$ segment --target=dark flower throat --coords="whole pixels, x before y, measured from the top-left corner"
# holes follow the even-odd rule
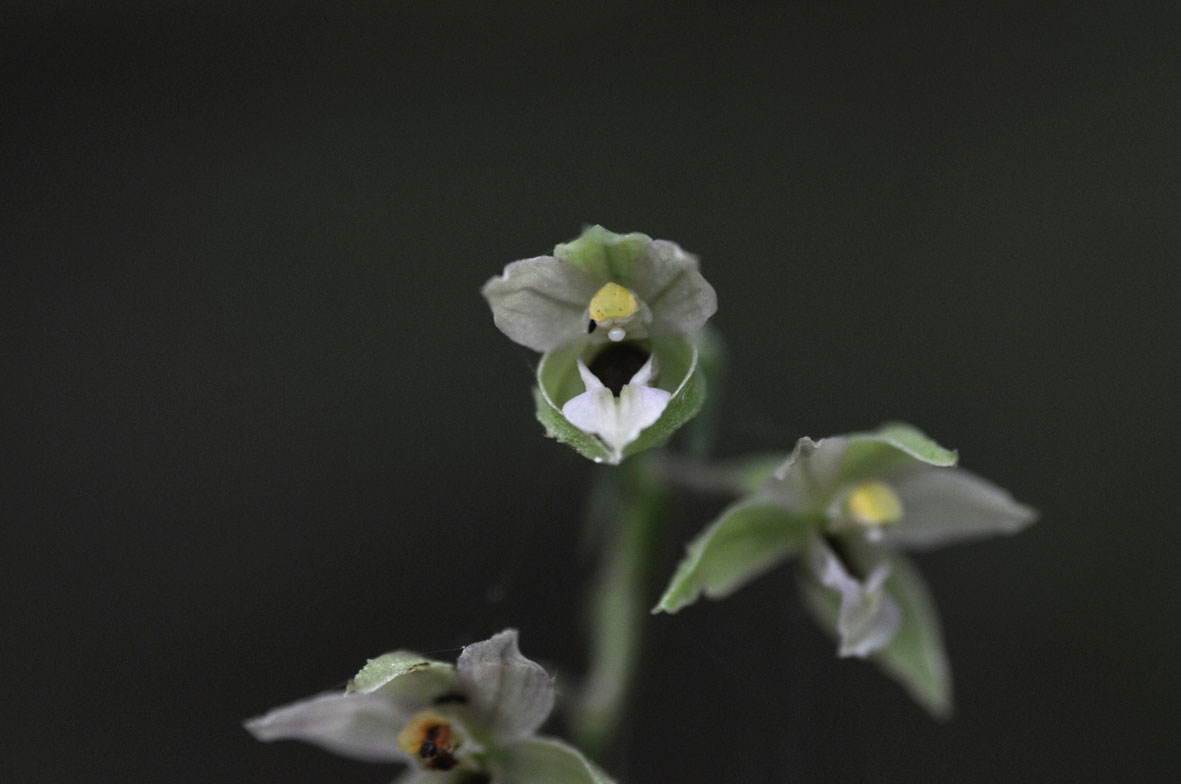
[[[626,342],[608,344],[595,355],[588,364],[588,368],[615,396],[619,396],[621,390],[648,360],[650,354],[636,343]]]

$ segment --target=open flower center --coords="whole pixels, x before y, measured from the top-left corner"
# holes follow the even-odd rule
[[[624,385],[628,384],[649,359],[649,353],[633,342],[608,344],[595,354],[588,364],[588,369],[618,398]]]
[[[454,767],[458,761],[453,754],[458,745],[458,741],[448,720],[433,711],[424,711],[415,715],[399,734],[397,740],[398,747],[403,751],[417,758],[424,768],[435,770],[448,770]]]
[[[639,299],[629,290],[615,282],[608,282],[595,293],[588,306],[588,314],[592,322],[592,331],[595,326],[608,328],[608,338],[616,343],[626,338],[626,330],[620,325],[636,314],[640,309]]]
[[[845,501],[845,510],[849,517],[862,525],[874,527],[896,523],[902,519],[903,510],[900,499],[888,484],[878,481],[860,484],[851,491]]]

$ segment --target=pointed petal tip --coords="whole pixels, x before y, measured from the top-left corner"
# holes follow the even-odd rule
[[[521,653],[518,644],[518,630],[510,627],[484,641],[465,646],[457,661],[459,679],[464,691],[482,714],[489,732],[502,739],[522,738],[531,734],[546,720],[552,710],[555,696],[553,681],[544,668]]]

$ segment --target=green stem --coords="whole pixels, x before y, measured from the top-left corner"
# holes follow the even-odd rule
[[[689,491],[701,495],[737,498],[753,494],[761,488],[772,471],[785,461],[787,454],[757,454],[721,462],[709,462],[701,458],[661,452],[653,455],[650,469],[665,485]]]
[[[643,457],[633,457],[605,478],[594,494],[588,522],[597,535],[601,556],[599,571],[593,583],[589,610],[590,640],[589,670],[574,723],[574,731],[580,747],[592,757],[603,761],[604,755],[619,753],[615,743],[639,662],[643,629],[652,601],[652,558],[663,533],[667,493]]]

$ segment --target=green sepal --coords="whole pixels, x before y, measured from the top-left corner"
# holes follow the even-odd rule
[[[511,782],[528,782],[532,784],[614,784],[612,779],[586,758],[578,749],[554,738],[534,737],[491,749],[485,756],[496,781]]]
[[[663,338],[653,342],[652,349],[660,370],[660,387],[672,393],[669,401],[658,420],[639,434],[618,456],[599,438],[576,427],[566,419],[561,410],[564,403],[585,391],[577,368],[577,360],[587,344],[578,343],[544,354],[537,368],[537,386],[534,390],[536,416],[546,429],[546,435],[569,445],[584,456],[599,463],[617,464],[626,457],[662,444],[701,410],[705,397],[705,380],[698,367],[698,348],[690,338],[677,336]]]
[[[370,693],[382,689],[391,689],[397,691],[399,695],[428,702],[440,695],[457,689],[457,678],[455,666],[447,663],[435,661],[409,651],[394,651],[369,660],[347,685],[346,692]]]
[[[573,447],[579,454],[598,463],[611,462],[612,454],[602,441],[593,435],[585,432],[571,424],[562,414],[560,408],[546,392],[544,386],[540,385],[534,388],[534,398],[537,418],[545,428],[546,436]]]
[[[640,433],[639,437],[624,449],[624,457],[664,444],[678,430],[697,415],[704,404],[706,392],[706,381],[698,366],[699,351],[695,342],[685,337],[668,337],[656,341],[653,347],[660,369],[661,379],[676,380],[676,385],[671,388],[663,383],[659,385],[673,393],[667,406],[657,421]]]
[[[902,614],[901,624],[890,644],[870,657],[883,671],[901,685],[912,698],[935,718],[942,720],[949,718],[953,709],[951,675],[937,612],[924,580],[908,559],[896,553],[889,556],[892,571],[883,588],[898,605]],[[835,637],[840,600],[836,593],[808,579],[802,579],[802,588],[807,605],[823,627]]]
[[[652,242],[652,238],[642,233],[617,234],[597,225],[586,228],[578,238],[568,243],[561,243],[555,246],[553,255],[582,269],[596,279],[606,281],[628,280],[634,259]]]
[[[849,443],[841,461],[839,481],[848,482],[871,477],[911,459],[934,466],[945,467],[954,466],[958,459],[958,452],[942,447],[915,427],[902,423],[890,423],[873,432],[849,436]]]
[[[710,390],[709,398],[702,402],[701,410],[693,421],[693,425],[685,431],[683,442],[687,453],[703,458],[711,452],[716,441],[721,418],[722,382],[726,367],[726,346],[719,331],[708,324],[692,336],[697,345],[697,367]]]
[[[711,598],[723,598],[802,549],[813,529],[812,521],[794,515],[783,507],[763,501],[741,501],[730,507],[689,545],[685,556],[653,612],[674,613],[697,600],[702,593]]]
[[[885,424],[877,429],[876,434],[919,460],[935,466],[946,467],[955,465],[958,459],[957,450],[949,450],[941,446],[917,428],[908,424],[898,422]]]

